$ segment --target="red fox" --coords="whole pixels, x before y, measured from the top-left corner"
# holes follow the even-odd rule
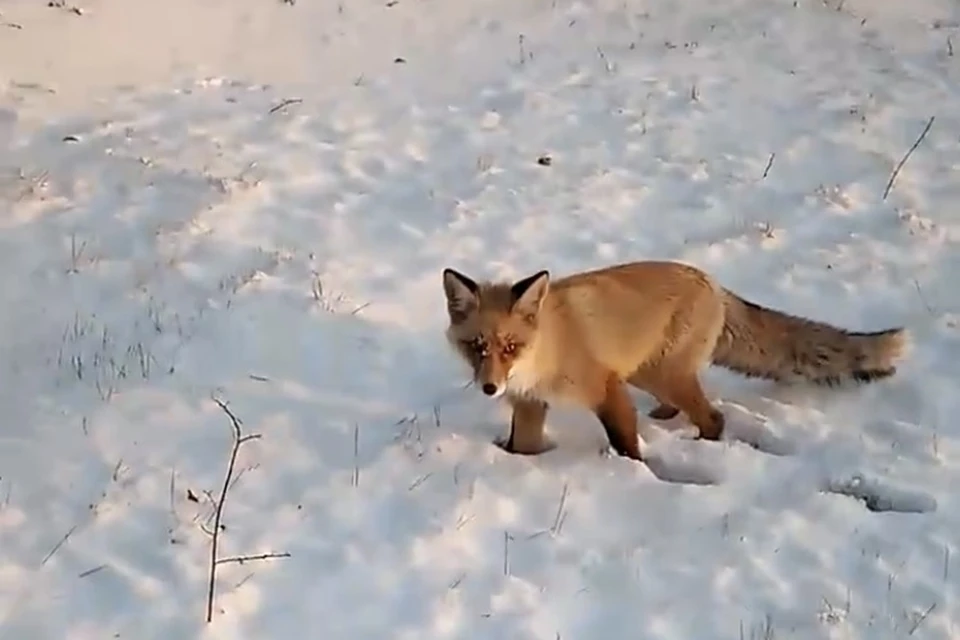
[[[552,447],[543,436],[549,402],[571,402],[590,409],[601,422],[612,449],[621,456],[642,461],[636,414],[627,385],[646,391],[660,404],[647,415],[665,421],[683,412],[704,439],[718,440],[725,426],[724,415],[706,398],[699,379],[701,369],[713,363],[744,375],[780,381],[803,380],[828,387],[846,382],[868,382],[892,376],[908,345],[908,334],[900,327],[871,332],[855,332],[757,305],[720,286],[710,275],[691,265],[668,261],[640,261],[574,274],[551,282],[549,271],[543,270],[515,282],[477,282],[450,267],[442,271],[449,321],[446,337],[458,354],[472,367],[474,383],[489,397],[505,396],[512,407],[510,436],[496,444],[514,454],[538,454]]]

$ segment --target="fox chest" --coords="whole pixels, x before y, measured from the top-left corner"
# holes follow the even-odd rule
[[[516,397],[534,398],[546,402],[569,402],[578,403],[579,399],[578,388],[571,376],[553,375],[544,371],[531,359],[517,361],[511,369],[506,381],[506,393]]]
[[[521,397],[534,397],[542,399],[546,390],[542,373],[533,358],[527,357],[516,360],[510,368],[506,380],[506,390],[509,394]]]

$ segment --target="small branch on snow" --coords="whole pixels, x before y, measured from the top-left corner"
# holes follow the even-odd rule
[[[268,553],[230,557],[217,559],[215,563],[217,565],[232,563],[242,564],[253,561],[261,561],[271,559],[286,558],[291,557],[291,553],[286,552],[280,553]]]
[[[774,161],[775,157],[775,153],[771,153],[762,175],[762,178],[765,179],[768,175]]]
[[[513,538],[505,529],[504,534],[504,541],[503,572],[505,576],[509,574],[509,541]]]
[[[944,544],[944,555],[943,574],[943,578],[944,582],[948,581],[949,574],[950,560],[950,547]]]
[[[923,612],[908,632],[908,636],[912,636],[918,629],[926,619],[932,611],[936,608],[937,604],[935,601],[930,607]]]
[[[355,423],[353,437],[353,445],[354,467],[351,479],[351,485],[354,487],[358,487],[360,474],[359,467],[359,424]]]
[[[106,568],[107,565],[103,564],[84,571],[78,574],[78,578],[82,579],[94,574]]]
[[[41,566],[45,565],[48,560],[65,544],[78,527],[80,525],[73,525],[67,532],[51,550],[46,555],[41,562]]]
[[[923,293],[918,280],[914,277],[913,281],[915,288],[922,303],[926,309],[928,313],[932,316],[934,313],[932,308],[927,301]]]
[[[273,114],[283,109],[288,106],[301,103],[304,101],[300,98],[290,98],[283,100],[278,104],[273,107],[268,111],[268,115]]]
[[[169,504],[173,525],[175,526],[178,520],[178,515],[176,509],[176,502],[175,498],[176,490],[176,478],[175,480],[176,472],[175,467],[172,467],[170,472],[169,491]]]
[[[923,130],[914,143],[895,167],[891,175],[884,191],[882,199],[886,199],[893,186],[895,181],[904,165],[911,155],[916,150],[928,133],[934,121],[935,116],[931,116]]]
[[[596,49],[598,56],[603,63],[608,74],[613,72],[614,67],[609,61],[602,49],[597,45]]]
[[[430,472],[418,478],[408,487],[408,491],[412,491],[415,489],[432,476],[432,472]]]
[[[550,530],[553,535],[558,535],[566,515],[565,508],[565,504],[568,492],[568,483],[564,483],[563,489],[556,513],[554,522]]]
[[[212,622],[216,572],[217,565],[229,562],[241,563],[246,561],[279,557],[289,557],[289,554],[263,554],[259,556],[240,556],[222,559],[218,558],[219,537],[222,529],[221,520],[227,493],[230,487],[237,456],[241,445],[246,442],[260,438],[261,434],[253,434],[243,435],[241,428],[242,423],[223,401],[213,396],[212,399],[229,418],[233,431],[233,441],[226,473],[219,497],[215,502],[214,523],[213,529],[210,533],[212,540],[209,567],[209,575],[206,608],[206,623]]]
[[[351,311],[349,315],[357,315],[359,312],[368,307],[372,304],[371,302],[367,302],[358,306],[354,309]]]

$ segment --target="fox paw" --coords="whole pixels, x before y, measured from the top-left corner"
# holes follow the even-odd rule
[[[502,438],[498,438],[493,441],[493,444],[508,453],[516,455],[538,455],[552,450],[556,448],[556,444],[545,437],[537,447],[526,448],[519,450],[515,447],[508,436]]]
[[[723,413],[715,409],[711,411],[708,422],[698,425],[700,432],[700,438],[707,440],[719,440],[725,427],[725,417]]]
[[[651,418],[657,420],[671,420],[679,414],[679,409],[667,404],[660,404],[649,412],[647,415]]]

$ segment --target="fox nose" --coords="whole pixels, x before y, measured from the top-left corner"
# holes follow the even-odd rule
[[[497,391],[497,385],[488,382],[482,385],[482,392],[489,396],[493,396]]]

